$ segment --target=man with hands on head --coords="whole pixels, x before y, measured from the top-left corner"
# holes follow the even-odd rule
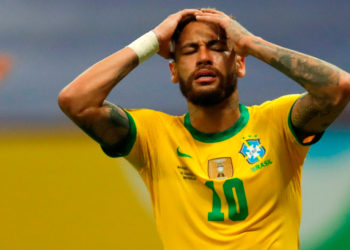
[[[165,249],[299,249],[299,228],[301,216],[301,172],[303,163],[310,145],[318,141],[327,127],[331,124],[346,106],[350,99],[350,77],[348,73],[333,65],[313,57],[272,44],[250,33],[235,20],[223,12],[212,9],[187,9],[171,15],[155,28],[124,48],[90,67],[59,93],[59,105],[66,114],[89,135],[100,144],[106,154],[113,157],[124,157],[138,170],[150,193],[159,234]],[[137,110],[123,109],[104,100],[119,81],[137,66],[156,52],[166,59],[173,58],[169,64],[172,82],[179,83],[182,92],[188,103],[188,113],[179,117],[144,109]],[[238,102],[237,78],[245,76],[245,57],[250,56],[258,58],[293,79],[306,90],[305,94],[284,96],[257,106],[247,107]]]

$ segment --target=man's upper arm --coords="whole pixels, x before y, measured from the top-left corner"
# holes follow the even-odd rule
[[[340,114],[346,105],[340,105],[336,106],[330,105],[328,100],[318,100],[313,97],[307,93],[299,98],[294,105],[291,112],[291,123],[294,128],[296,135],[301,142],[308,143],[313,142],[316,137],[324,132]]]
[[[129,120],[127,115],[124,110],[117,106],[109,102],[105,101],[102,107],[95,109],[87,110],[82,114],[82,118],[77,121],[78,126],[86,133],[105,148],[111,148],[122,147],[121,143],[126,139],[130,129]]]

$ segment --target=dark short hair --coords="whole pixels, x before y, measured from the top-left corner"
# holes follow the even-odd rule
[[[189,23],[197,21],[195,16],[191,14],[184,17],[182,19],[178,24],[171,38],[171,49],[170,54],[172,59],[175,60],[175,46],[178,41],[181,34],[183,30]]]
[[[182,18],[182,19],[178,24],[171,38],[171,48],[170,55],[173,60],[175,60],[175,46],[177,43],[179,39],[182,32],[187,25],[192,22],[196,22],[197,21],[195,15],[191,14]],[[226,34],[223,28],[219,27],[220,37],[226,38]]]
[[[180,22],[178,24],[172,36],[172,41],[177,42],[180,36],[180,35],[185,27],[185,26],[191,22],[197,21],[195,16],[191,14],[192,15],[188,15],[182,18]]]

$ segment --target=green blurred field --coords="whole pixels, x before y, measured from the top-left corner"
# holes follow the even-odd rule
[[[79,131],[71,132],[67,130],[48,129],[44,131],[33,131],[29,132],[21,131],[1,131],[0,137],[0,249],[8,250],[17,249],[25,250],[56,249],[74,250],[83,249],[161,249],[161,245],[157,235],[152,215],[143,208],[120,169],[116,160],[107,157],[102,153],[97,144]]]

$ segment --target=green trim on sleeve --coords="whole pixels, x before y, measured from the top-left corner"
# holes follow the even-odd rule
[[[114,147],[105,147],[101,146],[102,149],[108,156],[113,157],[123,157],[128,155],[131,151],[136,141],[137,131],[134,119],[132,117],[125,109],[124,111],[128,118],[130,128],[127,137],[119,144]]]
[[[194,139],[195,139],[202,142],[209,143],[221,142],[232,137],[241,131],[249,121],[249,113],[247,107],[241,104],[240,103],[239,108],[241,114],[240,117],[236,123],[231,127],[224,131],[215,133],[204,133],[199,131],[193,127],[190,121],[190,118],[189,113],[186,113],[184,120],[184,125],[189,132],[190,132]]]
[[[135,122],[132,116],[125,110],[123,111],[127,114],[129,121],[130,129],[126,140],[125,151],[123,156],[124,156],[128,155],[131,151],[136,141],[136,139],[137,131]]]
[[[291,118],[292,110],[294,106],[298,99],[293,103],[293,104],[289,111],[288,118],[288,125],[291,132],[296,140],[300,145],[304,145],[299,139],[294,130],[294,126],[292,124]]]

